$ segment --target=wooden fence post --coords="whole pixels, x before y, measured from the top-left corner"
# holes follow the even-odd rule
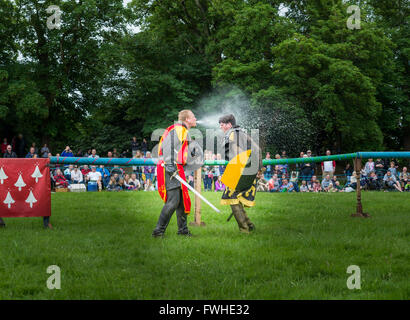
[[[356,174],[357,183],[356,190],[357,198],[356,213],[355,213],[350,216],[355,217],[369,217],[371,216],[367,213],[363,213],[362,205],[361,200],[361,183],[360,185],[362,159],[357,157],[354,160],[354,170]]]
[[[195,196],[195,212],[194,221],[189,224],[192,226],[205,226],[205,223],[201,221],[201,200],[196,194]],[[201,174],[202,168],[198,168],[194,173],[194,186],[195,190],[201,193],[202,179]]]

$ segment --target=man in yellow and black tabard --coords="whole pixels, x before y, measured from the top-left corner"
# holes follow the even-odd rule
[[[192,235],[188,229],[187,224],[187,216],[190,212],[191,203],[187,187],[175,178],[177,174],[186,181],[184,167],[187,163],[188,153],[188,145],[190,138],[188,132],[189,129],[196,126],[196,118],[192,111],[188,110],[181,110],[178,115],[178,122],[167,128],[162,136],[159,144],[158,155],[157,172],[158,192],[165,203],[160,215],[156,226],[152,233],[153,237],[162,237],[174,212],[176,211],[178,230],[178,235],[183,235],[190,236]]]
[[[259,146],[244,130],[237,125],[235,117],[231,114],[220,117],[219,121],[220,127],[224,133],[225,160],[229,161],[222,177],[222,182],[225,184],[226,188],[222,195],[221,205],[230,205],[234,216],[241,232],[246,233],[255,229],[254,225],[250,220],[243,207],[253,207],[255,203],[256,185],[256,181],[261,177],[262,159]]]

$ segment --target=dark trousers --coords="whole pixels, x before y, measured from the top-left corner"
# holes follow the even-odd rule
[[[183,197],[181,188],[176,188],[178,189],[167,190],[167,200],[162,210],[160,215],[156,226],[153,232],[153,235],[162,235],[165,231],[174,212],[176,211],[177,219],[178,230],[178,234],[184,234],[188,233],[187,220],[187,216],[184,211]]]

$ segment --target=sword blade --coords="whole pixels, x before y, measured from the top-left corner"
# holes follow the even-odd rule
[[[196,190],[179,176],[180,175],[175,175],[175,178],[183,184],[196,195],[207,204],[215,211],[219,213],[220,213],[220,210],[218,209],[213,205],[206,199]]]

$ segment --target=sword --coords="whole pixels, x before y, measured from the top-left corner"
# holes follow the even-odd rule
[[[218,209],[213,205],[206,199],[197,191],[190,185],[185,181],[177,174],[172,176],[174,177],[184,185],[196,195],[207,204],[215,211],[219,213],[220,213],[220,210]]]

